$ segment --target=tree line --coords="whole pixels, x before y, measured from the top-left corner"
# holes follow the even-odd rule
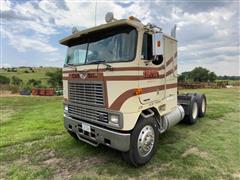
[[[214,82],[216,80],[240,80],[240,76],[218,76],[213,72],[209,71],[209,70],[202,67],[197,67],[192,70],[193,71],[188,71],[181,73],[178,77],[178,81],[181,82]]]

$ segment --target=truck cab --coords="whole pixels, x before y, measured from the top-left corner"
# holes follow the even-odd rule
[[[73,34],[61,40],[59,43],[68,47],[65,63],[63,70],[64,121],[64,125],[71,136],[94,146],[102,144],[121,151],[124,158],[129,162],[135,166],[140,166],[148,162],[153,155],[156,149],[156,144],[159,134],[162,133],[185,118],[188,123],[194,123],[201,112],[204,116],[206,109],[206,99],[204,95],[191,94],[178,96],[177,87],[177,41],[174,37],[164,34],[160,28],[151,24],[144,25],[137,18],[130,16],[129,19],[118,20],[114,19],[112,13],[106,15],[106,19],[107,23],[88,29],[81,31],[73,29]],[[196,99],[200,99],[199,103]]]

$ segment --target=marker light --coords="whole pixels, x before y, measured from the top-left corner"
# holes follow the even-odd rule
[[[134,16],[129,16],[129,20],[134,20],[135,19]]]
[[[142,88],[136,88],[135,90],[135,94],[138,95],[142,94]]]
[[[134,20],[140,22],[141,22],[139,19],[133,16],[129,16],[129,20]]]

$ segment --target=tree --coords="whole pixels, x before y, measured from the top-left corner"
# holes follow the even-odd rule
[[[0,84],[9,84],[10,83],[10,79],[8,77],[0,75]]]
[[[22,84],[23,82],[21,79],[15,76],[12,76],[11,82],[13,85],[17,85],[18,86]]]
[[[217,79],[217,75],[213,72],[211,72],[208,70],[204,68],[200,67],[197,67],[192,70],[193,71],[187,72],[183,72],[178,78],[179,81],[186,82],[192,81],[197,82],[206,82],[210,81],[212,82],[216,80]]]
[[[62,88],[62,69],[58,69],[57,71],[53,72],[47,72],[46,75],[47,76],[49,77],[48,84],[49,84],[53,87],[56,87],[54,88],[61,86]]]
[[[208,80],[208,76],[209,70],[206,69],[201,67],[197,67],[191,71],[190,75],[194,82],[207,82]]]
[[[179,77],[178,75],[178,80],[179,82],[183,82],[192,81],[191,77],[190,76],[190,72],[183,72]]]
[[[214,82],[217,78],[217,76],[214,72],[210,72],[208,75],[208,79],[210,82]]]

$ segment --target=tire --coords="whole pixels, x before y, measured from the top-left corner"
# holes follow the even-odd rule
[[[77,136],[74,132],[67,130],[70,135],[77,141],[79,140]]]
[[[192,96],[189,106],[189,114],[184,116],[183,122],[185,122],[187,124],[195,124],[197,122],[198,114],[198,105],[196,96]]]
[[[189,93],[188,94],[188,95],[193,96],[195,96],[197,101],[198,107],[198,117],[204,117],[206,113],[207,103],[206,97],[205,94]]]
[[[206,113],[207,103],[207,102],[205,94],[197,94],[196,97],[197,97],[198,107],[198,117],[204,117]]]
[[[155,153],[156,149],[156,144],[158,141],[159,135],[157,122],[156,122],[155,118],[151,117],[146,119],[143,118],[139,119],[138,123],[136,125],[131,134],[130,144],[130,148],[128,152],[122,152],[122,156],[124,160],[125,160],[132,165],[136,167],[142,166],[143,165],[147,163],[152,158]],[[144,143],[145,142],[149,145],[143,145]]]

